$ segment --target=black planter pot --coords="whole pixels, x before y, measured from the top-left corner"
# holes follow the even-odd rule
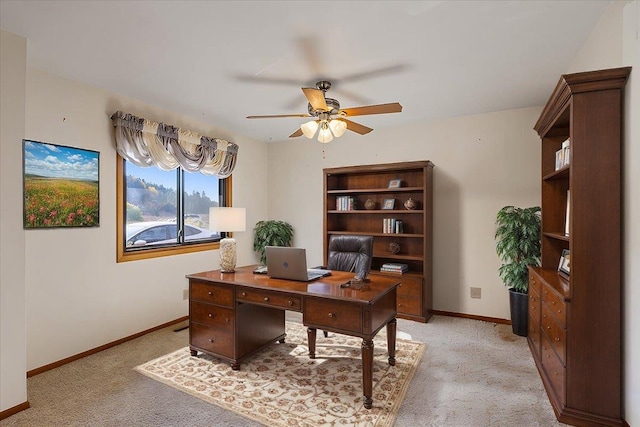
[[[509,289],[510,309],[512,328],[514,334],[525,337],[528,335],[528,294],[518,292],[512,289]]]

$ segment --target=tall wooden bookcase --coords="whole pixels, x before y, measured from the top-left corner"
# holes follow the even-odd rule
[[[433,165],[429,160],[408,162],[331,168],[324,169],[324,261],[326,266],[329,240],[331,235],[369,235],[374,237],[373,256],[371,274],[398,274],[379,271],[384,263],[400,263],[408,265],[409,271],[401,274],[401,284],[398,290],[397,307],[399,317],[425,322],[431,317],[433,308],[432,297],[432,228],[433,208],[432,197]],[[392,219],[394,223],[402,222],[402,232],[391,232],[390,228],[385,230],[383,226],[389,223],[388,219]],[[404,205],[409,198],[415,203],[414,209],[407,209]],[[391,205],[393,200],[392,209],[382,209]]]
[[[562,422],[575,425],[622,426],[621,407],[621,184],[623,88],[630,72],[629,67],[563,75],[534,127],[542,139],[542,267],[530,267],[528,342],[557,418]],[[556,168],[556,151],[569,138],[569,164]],[[563,250],[569,250],[569,276],[559,274],[558,269]]]

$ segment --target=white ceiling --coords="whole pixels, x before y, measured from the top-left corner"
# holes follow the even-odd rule
[[[129,97],[267,142],[285,140],[305,119],[295,118],[247,120],[246,115],[306,113],[306,100],[300,87],[314,87],[317,80],[330,79],[334,85],[327,95],[339,99],[342,108],[399,101],[404,106],[403,113],[357,117],[355,121],[377,129],[447,117],[542,105],[607,7],[608,1],[213,1],[24,1],[0,0],[0,29],[28,38],[28,66]]]

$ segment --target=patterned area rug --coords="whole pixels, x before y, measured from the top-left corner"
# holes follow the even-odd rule
[[[396,415],[425,348],[425,344],[398,338],[396,346],[396,366],[389,366],[387,359],[386,330],[381,330],[374,340],[373,387],[373,408],[368,410],[363,407],[362,384],[361,339],[333,333],[327,339],[319,332],[316,347],[316,359],[310,359],[308,355],[306,327],[296,322],[286,322],[287,335],[285,344],[276,343],[244,362],[239,371],[233,371],[228,363],[213,357],[199,353],[197,357],[192,357],[187,347],[136,367],[138,372],[204,400],[268,426],[392,426]]]

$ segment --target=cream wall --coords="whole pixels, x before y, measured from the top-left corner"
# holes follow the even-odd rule
[[[187,286],[186,274],[218,267],[218,251],[211,251],[116,264],[116,196],[115,179],[116,155],[110,115],[118,109],[148,118],[169,123],[207,135],[228,139],[239,144],[238,165],[233,175],[233,200],[235,205],[247,207],[247,226],[250,231],[255,222],[266,217],[266,165],[260,160],[267,156],[266,144],[227,132],[214,126],[176,115],[133,100],[35,70],[28,70],[26,98],[26,138],[100,151],[100,228],[29,230],[24,231],[26,246],[27,370],[31,370],[187,315],[187,302],[183,300],[183,291]],[[255,262],[250,232],[236,233],[239,251],[238,261],[242,264]],[[12,158],[20,159],[22,154],[18,151]]]
[[[640,359],[640,310],[640,226],[637,220],[640,216],[640,193],[637,188],[640,181],[640,93],[640,44],[638,40],[640,29],[640,2],[636,0],[631,2],[621,1],[612,2],[573,61],[568,72],[574,72],[632,65],[633,69],[625,89],[624,120],[623,179],[623,321],[623,416],[628,425],[635,426],[640,425],[640,369],[637,363]]]
[[[19,184],[22,172],[21,162],[22,138],[25,126],[25,99],[26,39],[0,30],[0,210],[1,214],[0,229],[0,412],[27,403],[26,377],[25,292],[25,240],[22,228],[22,188]]]
[[[460,117],[386,130],[376,130],[364,137],[350,132],[326,145],[305,138],[269,144],[269,218],[289,221],[295,229],[294,244],[307,248],[309,264],[322,263],[322,212],[323,168],[331,167],[419,160],[431,160],[434,164],[434,200],[433,261],[434,309],[439,310],[509,319],[508,292],[496,274],[500,263],[495,253],[495,217],[499,209],[505,205],[532,206],[540,204],[540,141],[533,128],[542,108],[529,108],[464,117]],[[482,287],[482,299],[470,299],[470,287]],[[367,125],[367,118],[359,120]]]

